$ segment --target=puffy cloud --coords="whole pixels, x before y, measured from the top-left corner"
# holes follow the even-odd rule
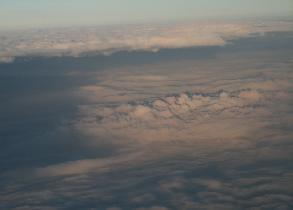
[[[130,113],[130,115],[133,119],[134,118],[142,120],[148,120],[153,118],[153,116],[151,108],[146,106],[140,105],[139,105],[135,107],[134,111]]]
[[[241,99],[251,101],[260,101],[263,97],[259,92],[255,91],[244,91],[240,93],[239,96]]]
[[[246,90],[236,94],[224,92],[205,94],[204,95],[196,93],[183,93],[171,96],[164,96],[152,99],[146,99],[142,101],[132,102],[132,104],[123,104],[116,107],[93,107],[87,110],[88,115],[84,118],[91,118],[95,116],[99,116],[101,120],[97,122],[96,128],[101,127],[116,128],[111,132],[115,132],[119,129],[132,129],[138,129],[139,125],[138,122],[142,122],[141,127],[143,129],[153,128],[176,127],[176,124],[180,123],[189,124],[189,123],[194,124],[199,121],[213,119],[220,115],[228,115],[233,116],[237,111],[237,116],[248,114],[254,110],[256,105],[260,104],[263,97],[262,94],[257,91],[246,91]],[[87,122],[92,120],[84,120]]]

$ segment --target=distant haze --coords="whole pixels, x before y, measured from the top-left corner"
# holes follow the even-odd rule
[[[293,4],[292,0],[248,0],[244,1],[240,0],[218,0],[214,1],[194,0],[150,0],[146,1],[128,0],[85,0],[81,1],[77,0],[66,1],[52,0],[28,0],[24,1],[10,0],[0,0],[0,29],[13,28],[70,26],[83,25],[103,25],[112,24],[148,22],[171,21],[193,19],[220,19],[259,18],[278,18],[282,17],[293,18]]]

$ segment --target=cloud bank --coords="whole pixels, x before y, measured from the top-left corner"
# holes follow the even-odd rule
[[[257,34],[261,35],[266,32],[273,31],[287,31],[293,28],[291,22],[269,22],[256,24],[248,22],[196,22],[198,23],[174,24],[135,25],[121,26],[72,28],[48,29],[36,29],[20,31],[14,31],[0,32],[0,62],[4,63],[13,62],[15,57],[32,56],[83,56],[89,53],[94,53],[108,55],[114,52],[125,50],[131,51],[138,50],[157,51],[162,48],[175,48],[205,46],[221,46],[226,44],[229,40]]]

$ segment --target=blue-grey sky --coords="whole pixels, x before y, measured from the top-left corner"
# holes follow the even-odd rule
[[[50,26],[77,25],[102,25],[111,24],[163,21],[174,20],[216,18],[255,18],[293,17],[293,0],[224,0],[27,0],[23,1],[19,0],[0,0],[0,28],[6,28]]]

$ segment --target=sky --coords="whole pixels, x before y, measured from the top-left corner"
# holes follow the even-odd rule
[[[245,0],[171,0],[81,0],[28,0],[24,1],[16,0],[0,0],[0,28],[21,28],[25,27],[58,26],[92,25],[123,24],[145,22],[169,21],[197,19],[258,18],[293,17],[293,0]]]

